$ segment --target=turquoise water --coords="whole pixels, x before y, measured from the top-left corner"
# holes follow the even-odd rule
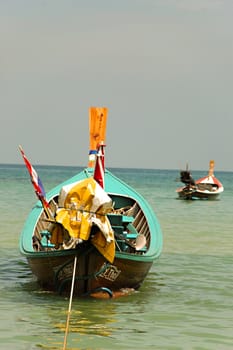
[[[118,176],[138,190],[149,202],[154,209],[160,222],[164,237],[164,247],[159,261],[152,268],[140,290],[129,296],[123,298],[106,300],[82,299],[73,300],[69,331],[66,349],[98,350],[131,349],[141,350],[158,349],[194,349],[198,350],[217,349],[233,349],[233,283],[232,279],[233,269],[233,172],[219,172],[215,174],[226,188],[218,201],[183,201],[177,199],[175,189],[181,184],[175,181],[180,172],[168,170],[122,169],[110,169]],[[0,349],[19,350],[52,349],[62,349],[64,338],[69,299],[46,292],[39,289],[23,257],[19,255],[18,245],[20,232],[31,207],[36,199],[24,165],[0,165],[0,207],[1,211],[0,246]],[[76,173],[81,168],[73,168],[37,166],[37,170],[47,191],[57,184]],[[192,171],[193,177],[198,178],[206,173]]]

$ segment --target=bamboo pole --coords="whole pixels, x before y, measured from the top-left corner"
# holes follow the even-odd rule
[[[75,256],[74,261],[73,273],[72,280],[70,295],[69,305],[67,317],[65,333],[63,346],[63,350],[66,350],[67,339],[69,327],[69,324],[71,312],[72,303],[73,295],[74,286],[75,278],[76,269],[77,261],[77,256]]]

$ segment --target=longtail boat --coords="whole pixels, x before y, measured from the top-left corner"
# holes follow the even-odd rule
[[[93,296],[97,293],[102,293],[111,297],[115,293],[127,290],[137,290],[142,284],[152,265],[160,256],[162,249],[162,234],[160,226],[154,211],[142,195],[105,168],[104,160],[105,152],[105,134],[108,112],[107,108],[90,107],[89,112],[90,142],[88,167],[76,175],[55,187],[45,195],[44,189],[39,177],[20,146],[20,150],[31,177],[32,184],[39,199],[35,204],[25,222],[20,238],[20,252],[26,259],[41,288],[63,294],[70,291],[73,276],[75,276],[73,292],[75,296]]]
[[[210,160],[209,165],[209,170],[208,175],[196,180],[194,180],[192,176],[190,171],[187,166],[185,172],[184,170],[180,172],[180,181],[186,185],[182,187],[179,187],[176,191],[180,199],[207,199],[214,200],[218,198],[220,194],[225,190],[221,182],[215,177],[214,172],[214,167],[215,163],[214,160]]]

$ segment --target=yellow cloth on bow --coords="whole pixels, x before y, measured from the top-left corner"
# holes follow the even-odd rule
[[[98,231],[91,239],[92,244],[96,247],[96,249],[111,263],[113,263],[115,255],[115,241],[113,241],[107,242],[101,231]]]
[[[59,208],[56,213],[56,221],[61,224],[68,231],[70,236],[74,238],[78,238],[84,240],[88,240],[90,236],[91,230],[93,224],[97,225],[101,233],[101,234],[97,232],[92,240],[93,243],[96,247],[109,261],[113,261],[115,254],[115,249],[114,234],[108,218],[106,214],[112,210],[112,200],[98,183],[92,178],[88,178],[63,187],[60,192],[59,197],[59,203],[58,201]]]

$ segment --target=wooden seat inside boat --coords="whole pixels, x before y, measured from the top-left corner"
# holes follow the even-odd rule
[[[131,232],[131,238],[136,238],[138,234],[136,230],[133,226],[132,223],[134,220],[134,218],[130,216],[123,215],[123,216],[118,214],[114,214],[110,213],[112,214],[108,214],[108,218],[115,233],[115,231],[118,233],[127,235],[126,236],[126,238],[130,238],[128,236],[128,232],[131,231],[128,227],[130,223],[130,227],[131,227],[133,232]]]
[[[107,215],[109,216],[108,217],[115,235],[116,240],[116,244],[119,250],[124,251],[128,251],[130,246],[132,248],[135,241],[138,236],[138,233],[136,229],[132,224],[134,220],[134,217],[125,215],[121,215],[112,213]],[[130,241],[131,245],[129,243]]]
[[[40,243],[43,248],[54,248],[55,246],[56,245],[50,242],[51,236],[51,232],[47,230],[43,230],[40,232],[41,238],[41,239]]]

